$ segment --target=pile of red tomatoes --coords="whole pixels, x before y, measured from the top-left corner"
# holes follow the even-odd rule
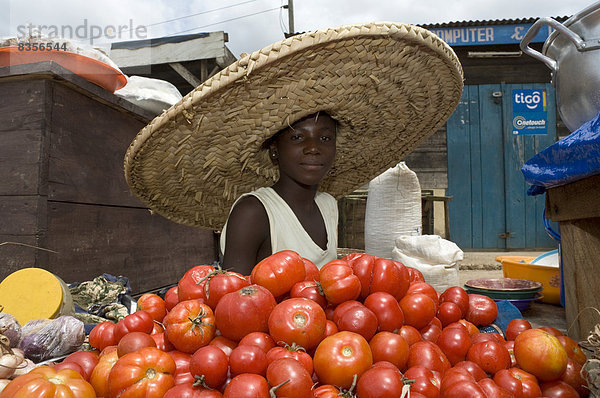
[[[10,383],[0,397],[10,396],[33,381],[38,383],[67,374],[77,381],[78,397],[164,397],[301,398],[320,397],[399,398],[408,388],[412,398],[462,397],[583,397],[589,394],[581,369],[587,358],[576,342],[552,327],[534,328],[524,318],[511,321],[504,336],[499,333],[480,333],[478,326],[491,325],[499,313],[496,303],[486,296],[471,294],[459,287],[452,287],[440,294],[424,280],[421,273],[398,262],[356,252],[329,263],[320,269],[293,251],[284,251],[272,255],[255,266],[250,277],[202,264],[191,268],[163,299],[155,294],[145,294],[138,299],[138,310],[115,324],[106,322],[97,325],[89,334],[89,343],[100,353],[74,353],[78,358],[68,358],[51,369],[35,370]]]

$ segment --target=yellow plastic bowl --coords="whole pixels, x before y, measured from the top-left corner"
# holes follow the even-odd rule
[[[505,278],[513,278],[530,280],[542,283],[543,287],[542,291],[543,297],[540,301],[551,304],[560,304],[560,279],[559,268],[541,265],[530,264],[536,257],[512,256],[499,256],[495,259],[502,264],[503,274]]]

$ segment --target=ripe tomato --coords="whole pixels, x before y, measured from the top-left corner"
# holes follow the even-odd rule
[[[199,386],[195,386],[194,383],[183,383],[173,387],[167,391],[163,398],[221,398],[222,396],[221,392],[215,390],[209,389]]]
[[[409,355],[407,365],[409,368],[415,366],[422,366],[428,369],[439,372],[443,375],[451,366],[451,365],[447,358],[440,348],[434,343],[427,341],[421,341],[410,346],[409,351]]]
[[[439,300],[437,291],[429,284],[425,282],[414,282],[410,284],[410,285],[406,294],[407,295],[419,293],[424,294],[428,296],[434,301],[436,308],[436,314],[439,306]]]
[[[122,337],[117,346],[117,351],[119,358],[126,354],[137,351],[138,349],[146,347],[156,347],[156,343],[154,339],[151,335],[145,333],[139,332],[132,332]]]
[[[94,389],[77,371],[70,369],[55,370],[52,366],[40,366],[23,375],[17,377],[8,384],[1,393],[2,397],[60,397],[91,398],[96,396]]]
[[[154,322],[152,318],[149,313],[145,311],[140,310],[128,315],[124,318],[117,322],[114,333],[117,343],[122,337],[131,332],[142,332],[148,334],[152,332],[154,326]]]
[[[192,355],[175,350],[173,351],[169,351],[168,353],[174,361],[176,365],[176,370],[174,375],[174,381],[176,385],[181,384],[189,383],[193,383],[195,379],[190,370],[190,361]]]
[[[291,298],[281,302],[275,306],[270,315],[268,321],[269,334],[273,337],[274,341],[283,342],[290,345],[294,343],[309,351],[315,348],[324,337],[326,325],[326,318],[325,313],[321,306],[314,301],[306,298]]]
[[[253,284],[257,284],[266,288],[276,297],[282,296],[290,291],[294,284],[305,279],[306,273],[304,262],[302,257],[296,252],[289,250],[284,250],[271,255],[255,265],[250,276]]]
[[[428,398],[438,398],[440,395],[440,391],[441,381],[439,372],[434,372],[422,366],[412,366],[404,374],[405,377],[410,380],[415,380],[411,387],[411,397],[415,391],[422,394]]]
[[[211,341],[215,334],[215,318],[211,309],[200,300],[196,299],[181,301],[167,315],[164,320],[165,330],[165,334],[168,340],[174,345],[176,349],[185,353],[191,354],[201,347],[207,345]]]
[[[235,376],[244,373],[253,373],[265,376],[266,369],[268,364],[267,359],[267,355],[260,347],[249,345],[238,345],[232,352],[229,357],[229,365],[230,375]]]
[[[479,379],[478,383],[488,397],[501,398],[513,398],[516,396],[505,389],[496,384],[494,380],[489,378],[484,378],[480,380]]]
[[[169,351],[175,350],[175,348],[171,342],[167,339],[164,332],[160,332],[162,333],[156,333],[149,336],[153,338],[153,339],[156,345],[155,346],[162,351],[168,352]]]
[[[491,333],[479,333],[471,337],[471,340],[472,344],[473,344],[484,341],[495,341],[502,344],[506,343],[506,341],[499,333],[493,332],[489,332]]]
[[[514,341],[508,341],[504,343],[504,345],[507,349],[509,353],[511,360],[511,367],[516,367],[517,365],[516,359],[514,355]]]
[[[266,379],[262,376],[255,374],[242,374],[232,378],[226,387],[223,394],[223,398],[270,398],[269,389],[269,385]]]
[[[589,395],[590,391],[586,378],[587,378],[587,372],[582,370],[582,365],[573,360],[574,359],[569,358],[568,360],[567,367],[560,379],[575,388],[581,397],[585,397]]]
[[[284,358],[291,358],[296,360],[300,362],[311,376],[313,373],[313,361],[311,356],[305,352],[303,348],[293,344],[291,346],[287,345],[284,347],[274,347],[267,352],[267,363],[269,364],[277,359]]]
[[[494,300],[486,296],[478,294],[468,294],[469,298],[469,306],[465,319],[477,326],[485,326],[491,324],[496,318],[498,314],[498,310],[497,305]]]
[[[146,293],[138,298],[137,303],[137,308],[144,311],[148,312],[153,319],[158,322],[162,322],[163,319],[167,312],[165,303],[163,299],[159,296],[155,294],[151,293]]]
[[[77,351],[68,355],[62,362],[70,362],[77,363],[81,368],[83,372],[84,380],[88,381],[94,369],[97,365],[99,361],[98,354],[88,351]]]
[[[464,319],[461,319],[457,322],[466,328],[469,333],[472,337],[480,333],[479,329],[472,323]]]
[[[437,324],[438,323],[430,322],[429,324],[422,328],[421,328],[420,332],[423,339],[423,340],[430,341],[436,344],[438,340],[442,330]],[[438,318],[433,318],[436,319]]]
[[[540,327],[539,329],[543,330],[552,335],[556,337],[563,335],[563,333],[557,329],[553,327],[547,326],[542,326],[544,327]]]
[[[471,339],[465,328],[444,328],[442,331],[437,341],[437,344],[450,362],[452,366],[453,366],[460,362],[465,360],[468,351],[471,346]]]
[[[505,369],[498,371],[493,378],[496,384],[518,397],[529,398],[540,397],[542,394],[536,377],[529,373],[517,368],[513,368]]]
[[[526,330],[531,329],[531,324],[527,320],[520,318],[512,319],[507,326],[505,334],[507,340],[514,340],[517,336],[517,335]]]
[[[455,286],[447,288],[441,295],[439,299],[440,303],[447,302],[452,302],[458,305],[461,311],[463,317],[465,317],[469,308],[469,297],[465,290],[460,287]]]
[[[583,366],[587,360],[586,356],[577,342],[571,338],[564,335],[562,335],[557,337],[557,338],[565,350],[568,357]]]
[[[110,371],[119,358],[117,352],[117,348],[115,345],[113,350],[105,350],[99,359],[98,364],[94,368],[91,374],[89,381],[96,393],[98,397],[108,397],[108,380]]]
[[[487,375],[480,366],[475,363],[471,361],[462,361],[452,366],[455,368],[462,368],[468,371],[475,379],[477,381],[488,377]]]
[[[551,398],[579,398],[579,394],[573,387],[568,384],[564,382],[559,380],[549,381],[541,383],[540,387],[542,392],[543,396]]]
[[[372,353],[368,342],[360,335],[352,332],[342,331],[324,339],[317,348],[313,357],[314,367],[315,372],[321,383],[326,384],[330,384],[344,388],[349,388],[352,384],[355,374],[359,378],[373,363]]]
[[[415,294],[407,295],[402,298],[399,303],[403,313],[405,324],[415,327],[416,329],[420,329],[426,326],[436,315],[436,305],[430,297],[424,294],[418,293]]]
[[[62,362],[52,365],[55,371],[59,371],[63,369],[68,369],[73,370],[80,374],[84,379],[85,381],[85,373],[81,366],[78,363],[74,362]]]
[[[205,277],[215,269],[210,265],[197,265],[188,270],[178,282],[178,302],[194,299],[202,299],[204,292],[204,285],[206,281]]]
[[[318,283],[314,281],[304,280],[306,281],[297,282],[292,288],[290,292],[290,298],[305,298],[313,300],[323,308],[327,307],[327,301]]]
[[[437,317],[441,322],[443,327],[444,327],[452,323],[457,322],[462,318],[462,312],[458,304],[453,302],[447,301],[441,303],[438,308]]]
[[[223,336],[217,336],[208,344],[215,346],[220,349],[229,357],[233,349],[237,346],[237,342],[234,341]]]
[[[311,261],[305,258],[303,258],[303,260],[305,268],[305,274],[306,272],[305,280],[308,281],[315,282],[319,282],[319,270],[317,266]]]
[[[268,332],[268,320],[271,312],[277,304],[273,295],[269,290],[262,286],[258,285],[251,285],[241,289],[236,292],[229,293],[222,297],[215,310],[215,317],[216,325],[222,335],[232,340],[237,341],[241,340],[244,336],[252,332]]]
[[[473,344],[469,349],[467,355],[467,360],[474,362],[480,366],[484,371],[492,375],[502,369],[507,369],[511,366],[510,354],[504,345],[496,341],[484,341]]]
[[[412,326],[408,325],[403,325],[398,333],[399,334],[406,340],[409,346],[409,347],[413,344],[419,341],[423,341],[423,339],[420,333],[417,329]]]
[[[328,319],[326,322],[326,330],[324,336],[324,338],[332,335],[338,332],[339,331],[336,324],[332,321]]]
[[[101,351],[105,348],[112,345],[116,345],[118,342],[115,333],[116,324],[111,322],[101,322],[96,325],[89,333],[89,344],[93,347]]]
[[[374,292],[368,296],[364,301],[364,305],[376,315],[379,331],[398,332],[404,323],[404,315],[395,297],[386,292]]]
[[[333,320],[339,331],[348,331],[360,334],[368,341],[375,335],[378,326],[377,322],[377,318],[375,314],[365,306],[357,301],[352,300],[341,303],[334,310]]]
[[[520,368],[534,375],[539,379],[543,381],[549,381],[558,379],[563,374],[566,369],[568,360],[567,354],[557,337],[556,337],[541,329],[530,329],[524,331],[515,338],[514,351],[515,357]]]
[[[274,361],[267,367],[267,381],[273,388],[277,397],[294,398],[305,398],[311,396],[313,383],[311,376],[304,367],[297,361],[291,358],[282,358]]]
[[[163,396],[167,390],[174,386],[174,379],[173,375],[176,370],[176,365],[170,355],[153,347],[147,347],[126,355],[118,359],[110,371],[108,382],[108,397],[130,396],[134,391],[140,393],[146,398],[158,398]]]
[[[168,289],[166,293],[165,292],[164,300],[165,302],[166,310],[169,311],[179,302],[178,293],[178,287],[177,285]]]
[[[199,383],[207,387],[214,389],[220,389],[226,381],[228,372],[229,362],[228,356],[220,349],[215,346],[209,345],[199,349],[191,356],[189,366],[191,375],[199,377]]]
[[[373,367],[364,372],[359,379],[356,387],[357,395],[363,398],[396,398],[401,396],[404,384],[402,379],[402,375],[398,370],[382,367]]]
[[[424,276],[423,275],[418,269],[411,267],[406,266],[409,276],[410,283],[417,282],[424,282],[425,280]]]
[[[359,279],[353,272],[352,268],[345,260],[332,260],[323,266],[320,271],[320,281],[323,292],[328,302],[334,304],[339,304],[345,301],[358,299],[361,291],[361,284]]]
[[[262,349],[266,353],[271,349],[276,346],[276,345],[273,339],[269,334],[262,332],[252,332],[242,338],[238,344],[239,345],[253,345],[258,347]]]
[[[376,292],[386,292],[392,295],[398,300],[406,294],[410,282],[408,272],[403,264],[387,259],[367,254],[357,253],[351,253],[343,258],[351,267],[354,274],[359,278],[361,286],[360,298],[364,300],[369,294]]]
[[[219,268],[209,273],[205,278],[204,287],[202,297],[205,303],[214,310],[219,301],[225,294],[236,291],[246,286],[249,286],[249,283],[245,277],[239,273],[230,271],[225,271]]]
[[[314,389],[312,397],[315,398],[338,398],[344,395],[340,395],[340,390],[334,386],[330,385],[320,385],[320,386]]]
[[[383,361],[387,361],[393,364],[401,371],[406,370],[406,366],[408,359],[409,347],[407,342],[401,335],[384,331],[377,333],[369,342],[374,362]]]

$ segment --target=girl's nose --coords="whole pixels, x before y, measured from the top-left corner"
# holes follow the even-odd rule
[[[320,152],[319,151],[319,140],[317,139],[310,139],[310,138],[306,140],[306,144],[304,148],[304,152],[312,154]]]

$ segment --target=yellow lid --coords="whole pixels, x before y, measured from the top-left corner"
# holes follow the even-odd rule
[[[3,311],[13,315],[17,318],[18,322],[22,325],[33,319],[52,318],[57,315],[63,303],[63,288],[57,277],[50,272],[40,268],[26,268],[14,272],[6,277],[0,284],[0,305],[5,306]]]

